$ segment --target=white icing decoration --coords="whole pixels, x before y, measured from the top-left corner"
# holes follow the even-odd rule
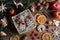
[[[59,25],[59,21],[55,20],[53,20],[53,21],[57,28]]]
[[[43,25],[39,25],[37,28],[38,31],[41,32],[45,30],[45,26]],[[42,31],[41,29],[42,27]]]
[[[20,16],[20,19],[23,20],[24,20],[24,16]]]
[[[26,26],[21,24],[20,25],[19,29],[22,31],[24,31]]]

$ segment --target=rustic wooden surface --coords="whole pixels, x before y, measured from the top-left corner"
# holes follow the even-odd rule
[[[52,15],[49,14],[50,14],[45,12],[44,13],[38,12],[39,14],[42,14],[46,16],[47,20],[53,20],[54,18],[52,17]],[[6,37],[4,37],[4,40],[9,40],[10,37],[11,35],[11,31],[8,29],[7,33],[8,35]],[[52,28],[55,28],[56,26],[49,26],[49,25],[48,26],[49,26],[49,30],[51,30]],[[32,13],[33,17],[36,13]],[[56,40],[56,39],[53,38],[52,40]],[[60,40],[58,37],[57,40]],[[60,30],[60,26],[58,28]],[[10,33],[8,33],[9,31]],[[46,24],[46,25],[48,25]],[[57,19],[58,20],[58,19]],[[35,29],[34,29],[35,30]]]

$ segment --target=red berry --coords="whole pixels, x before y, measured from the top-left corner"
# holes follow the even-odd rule
[[[25,18],[31,19],[31,16],[29,15]]]
[[[18,18],[18,16],[15,17]]]
[[[35,33],[34,36],[37,36],[39,34]]]

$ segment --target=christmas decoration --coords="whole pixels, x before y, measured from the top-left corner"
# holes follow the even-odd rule
[[[59,37],[59,33],[60,34],[57,28],[56,27],[53,33],[53,37]]]
[[[4,27],[8,25],[7,24],[3,19],[1,19],[2,23],[2,27],[3,25]]]
[[[21,2],[17,3],[14,1],[13,1],[16,6],[17,9],[20,4],[23,8],[23,4]]]
[[[36,5],[36,9],[37,11],[46,10],[49,8],[49,3],[44,0],[39,0],[35,3]]]
[[[55,10],[60,10],[60,3],[56,1],[57,2],[53,2],[51,5],[52,9]]]
[[[4,6],[7,4],[2,5],[4,4],[2,3],[0,7],[0,12],[1,10],[3,14],[3,10],[5,11],[7,10],[4,10],[8,8]]]
[[[7,25],[8,24],[4,21],[6,20],[0,19],[0,38],[1,36],[0,40],[3,40],[3,36],[7,36],[7,35],[4,31],[4,29]]]
[[[51,40],[51,36],[50,33],[44,33],[42,37],[42,40]]]
[[[1,31],[0,34],[2,36],[7,36],[7,34],[5,32]]]
[[[58,10],[60,9],[60,5],[59,1],[51,0],[0,0],[0,40],[3,40],[4,36],[7,37],[10,37],[10,40],[50,40],[51,37],[50,32],[52,34],[53,31],[53,36],[56,37],[56,36],[59,37],[59,33],[60,34],[58,30],[57,30],[59,27],[60,29],[59,25],[60,26],[59,14]],[[21,38],[22,34],[24,36],[23,34],[25,34],[26,32],[26,36]],[[19,35],[13,36],[11,35],[17,34],[19,33]],[[57,20],[53,20],[56,19],[54,17],[55,17],[59,18]],[[8,40],[9,39],[5,38],[4,40]],[[55,16],[54,16],[53,18],[52,14],[53,16],[53,12]],[[7,28],[8,28],[6,32],[5,29]],[[47,25],[46,22],[46,21],[48,21]],[[55,12],[57,9],[57,13]],[[51,5],[49,4],[54,3]],[[10,31],[8,30],[9,28],[10,30]],[[30,6],[30,11],[29,9]],[[50,33],[45,33],[48,32]],[[7,21],[6,19],[7,17]],[[54,28],[58,28],[56,29]],[[9,32],[11,31],[11,33]],[[54,1],[56,2],[53,2]],[[33,29],[35,30],[32,30]],[[52,30],[53,29],[55,30]]]
[[[50,25],[53,25],[53,21],[49,20],[51,21],[48,21],[49,26]]]
[[[43,25],[39,25],[37,28],[37,29],[39,32],[43,32],[45,30],[45,26]]]
[[[34,20],[32,15],[29,9],[25,10],[17,15],[13,16],[12,17],[13,22],[19,34],[23,33],[35,27],[36,25],[35,20]]]
[[[54,13],[54,17],[58,19],[60,19],[60,15],[58,14],[60,14],[60,10],[59,10],[55,12]]]
[[[35,5],[33,4],[30,5],[30,10],[33,12],[35,12]]]
[[[15,11],[16,10],[12,9],[8,12],[12,15],[13,15]]]
[[[53,20],[54,23],[56,27],[58,27],[60,22],[57,20]]]

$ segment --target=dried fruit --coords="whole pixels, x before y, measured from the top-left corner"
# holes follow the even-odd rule
[[[54,16],[55,18],[60,19],[60,10],[56,12],[55,11]]]
[[[9,13],[12,15],[14,14],[15,10],[14,9],[10,9]]]
[[[46,17],[43,15],[41,15],[36,18],[38,19],[36,19],[39,24],[44,24],[46,21]]]

